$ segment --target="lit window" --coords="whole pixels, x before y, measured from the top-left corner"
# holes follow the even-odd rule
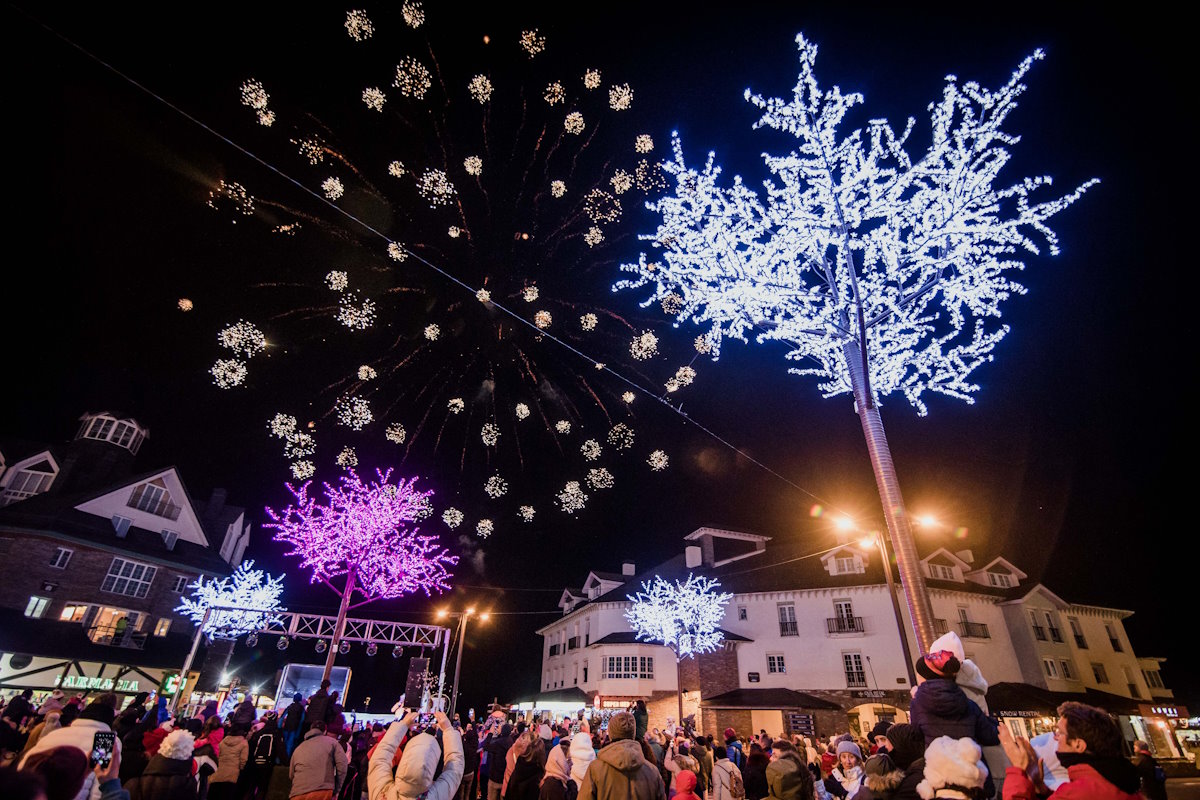
[[[102,582],[101,591],[141,598],[145,598],[158,568],[119,558],[114,558],[106,575]]]
[[[170,628],[171,622],[170,618],[159,618],[154,629],[154,636],[159,637],[165,637],[168,633]]]
[[[72,622],[81,622],[89,607],[85,604],[71,603],[65,606],[60,615],[60,620]]]
[[[767,654],[767,672],[770,674],[786,674],[785,662],[783,654]]]
[[[43,615],[49,603],[49,598],[35,596],[31,596],[25,609],[24,616],[32,618],[41,618]]]
[[[58,569],[65,569],[67,566],[73,553],[71,549],[56,547],[50,563],[50,567]]]

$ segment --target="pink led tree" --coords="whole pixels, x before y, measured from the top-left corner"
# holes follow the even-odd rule
[[[311,583],[323,582],[341,598],[334,638],[328,649],[324,677],[328,679],[344,630],[348,610],[379,599],[390,599],[421,591],[428,595],[450,589],[448,567],[459,560],[440,545],[437,536],[420,536],[415,523],[428,513],[431,491],[417,491],[414,478],[390,483],[391,471],[377,473],[378,480],[367,485],[353,470],[348,470],[336,486],[324,483],[326,504],[321,506],[309,494],[310,481],[297,488],[287,484],[297,503],[279,512],[267,507],[266,512],[273,521],[265,526],[278,530],[274,538],[294,548],[287,554],[300,557],[302,567],[312,570]]]

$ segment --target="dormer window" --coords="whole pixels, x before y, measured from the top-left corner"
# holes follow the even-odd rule
[[[108,414],[84,415],[76,439],[90,439],[109,442],[136,454],[147,435],[146,431],[138,426],[133,420],[119,420]]]
[[[943,580],[955,580],[955,575],[954,570],[952,566],[939,564],[929,564],[930,574],[931,578]]]
[[[171,495],[162,484],[161,481],[155,481],[137,486],[131,494],[127,503],[129,507],[172,520],[177,520],[181,511],[179,506],[171,502]]]
[[[1012,587],[1012,580],[1010,575],[1001,573],[991,572],[987,573],[989,585],[996,587],[1007,588]]]
[[[835,560],[835,574],[852,574],[864,572],[862,561],[858,556],[838,556]]]
[[[47,460],[43,460],[37,463],[19,469],[12,475],[0,496],[0,506],[6,506],[44,492],[48,490],[57,473],[53,465]]]

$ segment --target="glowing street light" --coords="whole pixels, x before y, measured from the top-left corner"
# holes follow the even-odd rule
[[[448,715],[453,720],[458,695],[462,656],[465,645],[465,639],[467,622],[470,617],[475,616],[482,622],[488,621],[491,613],[485,612],[477,614],[475,606],[470,606],[464,611],[451,611],[443,608],[438,610],[435,615],[437,619],[441,620],[451,616],[458,616],[459,623],[458,636],[459,642],[451,691]]]

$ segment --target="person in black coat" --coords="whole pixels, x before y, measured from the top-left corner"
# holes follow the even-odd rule
[[[140,692],[135,695],[131,704],[118,714],[112,727],[118,738],[123,740],[141,720],[146,715],[146,708],[145,703],[149,696],[148,692]]]
[[[275,766],[288,763],[288,754],[284,736],[278,725],[277,718],[274,712],[268,712],[264,717],[264,725],[249,736],[248,745],[248,758],[239,780],[239,789],[244,797],[266,797],[268,787]]]
[[[459,790],[459,800],[474,800],[477,793],[477,775],[480,765],[479,744],[477,734],[472,727],[462,734],[462,739],[464,758],[464,771]]]
[[[539,800],[541,782],[545,773],[546,753],[544,740],[535,736],[526,751],[515,758],[513,771],[509,779],[504,800]]]
[[[198,785],[192,771],[193,765],[192,753],[194,744],[192,736],[187,730],[179,729],[171,732],[163,740],[156,755],[150,761],[143,773],[125,783],[124,787],[129,793],[130,800],[196,800],[198,796]]]
[[[760,800],[769,794],[766,772],[769,762],[769,758],[759,743],[755,742],[750,745],[750,751],[746,759],[746,765],[742,770],[742,777],[747,800]]]
[[[890,747],[888,755],[894,765],[904,773],[900,782],[891,795],[892,800],[921,800],[916,787],[924,780],[924,755],[925,747],[923,735],[909,723],[900,723],[891,726],[887,733],[888,740]]]
[[[487,760],[489,775],[486,800],[499,800],[506,766],[506,756],[513,743],[512,732],[512,726],[506,722],[501,728],[499,734],[491,736],[484,749],[488,756]]]

